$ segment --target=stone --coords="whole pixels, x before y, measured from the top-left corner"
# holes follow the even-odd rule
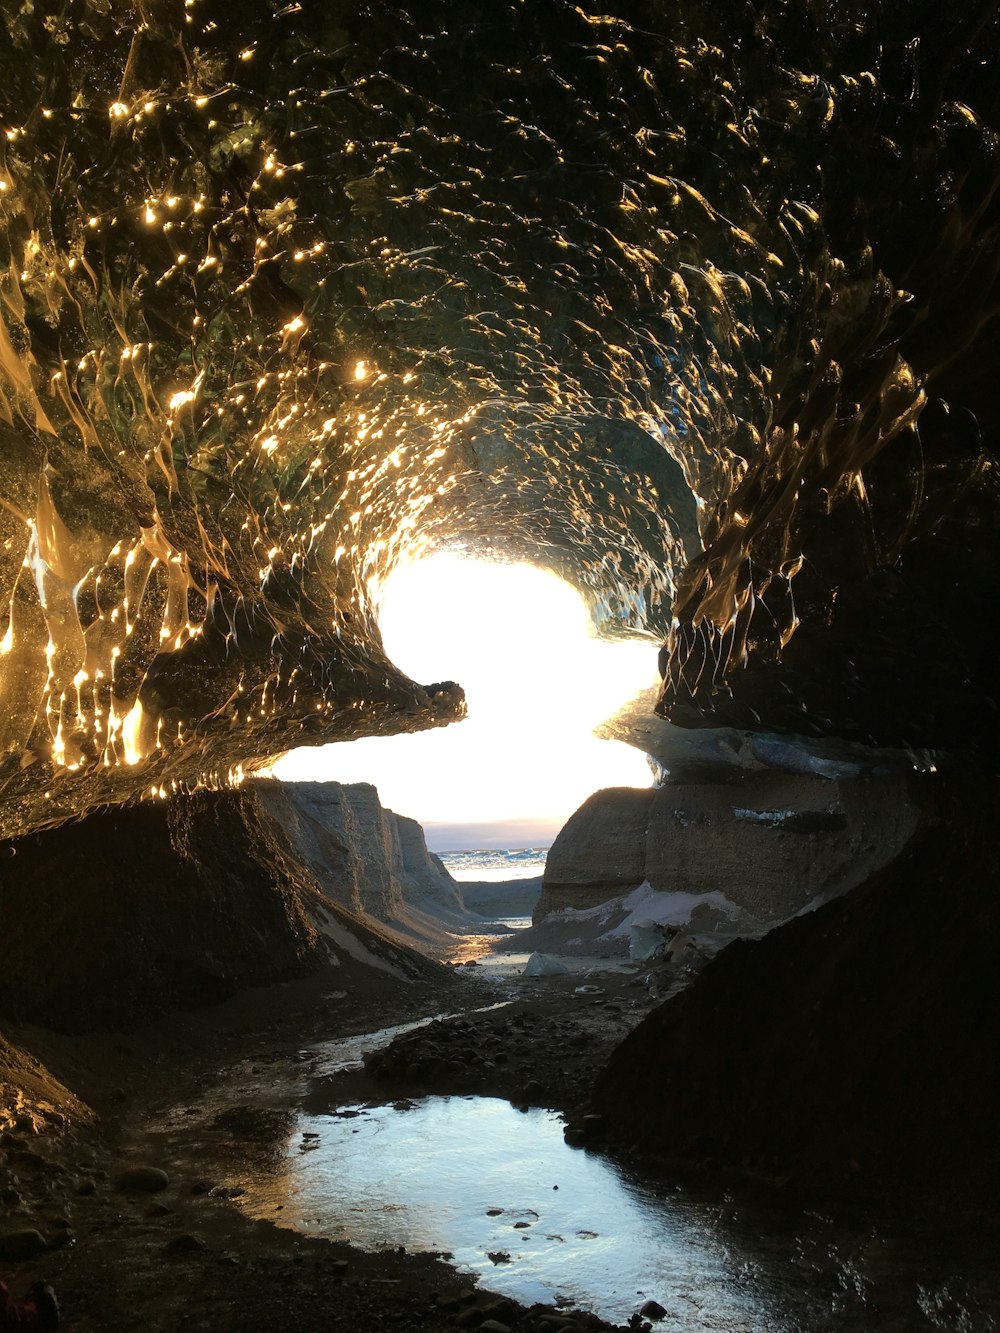
[[[37,1229],[25,1228],[0,1233],[0,1257],[18,1262],[30,1260],[47,1251],[49,1247],[47,1240]]]
[[[527,978],[546,977],[568,974],[569,969],[560,959],[552,955],[533,951],[520,975]]]
[[[176,1255],[202,1252],[207,1249],[207,1242],[200,1236],[193,1233],[181,1233],[169,1240],[164,1247],[166,1253]]]
[[[162,1169],[146,1165],[139,1165],[127,1169],[118,1175],[115,1184],[118,1191],[126,1193],[156,1193],[168,1188],[171,1179]]]
[[[515,1302],[508,1298],[503,1297],[490,1300],[479,1307],[484,1317],[505,1321],[515,1321],[518,1313],[518,1307]]]
[[[512,1333],[510,1326],[496,1319],[488,1318],[479,1325],[480,1333]]]
[[[667,1313],[666,1309],[657,1301],[653,1299],[649,1299],[640,1307],[639,1314],[646,1319],[655,1320],[659,1320],[665,1317]]]

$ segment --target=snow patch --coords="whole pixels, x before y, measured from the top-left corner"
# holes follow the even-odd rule
[[[741,915],[740,908],[720,891],[705,893],[668,892],[653,889],[650,882],[646,881],[617,902],[627,915],[601,938],[608,939],[630,936],[633,925],[643,926],[650,923],[660,926],[680,927],[689,925],[694,911],[701,906],[712,907],[735,919]]]

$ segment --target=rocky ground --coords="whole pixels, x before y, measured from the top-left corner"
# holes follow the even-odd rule
[[[438,970],[435,978],[402,985],[388,977],[345,992],[343,968],[312,980],[247,992],[213,1009],[171,1018],[126,1037],[106,1035],[68,1040],[31,1028],[8,1033],[26,1068],[36,1081],[0,1138],[0,1276],[18,1296],[40,1278],[54,1284],[63,1306],[63,1326],[78,1333],[112,1330],[258,1330],[476,1329],[570,1330],[602,1326],[593,1316],[543,1306],[529,1310],[475,1289],[472,1281],[433,1256],[392,1252],[370,1254],[247,1219],[227,1191],[216,1188],[194,1146],[181,1162],[163,1161],[145,1128],[163,1108],[193,1102],[236,1060],[278,1083],[289,1065],[308,1062],[315,1043],[448,1010],[457,1016],[406,1035],[355,1073],[313,1081],[311,1096],[322,1103],[388,1099],[431,1092],[486,1093],[569,1111],[583,1103],[596,1068],[653,1003],[643,978],[634,971],[526,980],[492,976],[472,963]],[[247,1121],[255,1134],[268,1133],[264,1111]]]

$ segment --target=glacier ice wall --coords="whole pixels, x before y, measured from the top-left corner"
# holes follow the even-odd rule
[[[378,585],[398,562],[444,546],[548,565],[583,590],[601,630],[666,634],[671,649],[659,710],[684,725],[723,723],[899,744],[995,747],[996,431],[997,15],[992,3],[961,12],[927,4],[754,3],[425,0],[420,5],[136,0],[38,1],[0,16],[0,498],[2,821],[7,833],[46,824],[106,801],[224,783],[288,746],[441,724],[463,715],[461,690],[410,682],[383,654],[377,624]]]

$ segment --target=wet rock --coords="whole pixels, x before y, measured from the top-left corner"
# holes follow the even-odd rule
[[[207,1244],[202,1237],[194,1233],[182,1233],[169,1240],[164,1248],[165,1253],[172,1255],[188,1254],[201,1252],[207,1250]]]
[[[480,1325],[480,1333],[511,1333],[511,1327],[507,1324],[495,1319],[490,1318],[483,1321]]]
[[[171,1214],[173,1210],[165,1204],[161,1202],[153,1202],[146,1210],[144,1215],[148,1218],[160,1218]]]
[[[665,1317],[667,1313],[666,1309],[656,1300],[650,1299],[645,1302],[640,1308],[639,1313],[642,1317],[652,1320],[659,1320]]]
[[[157,1193],[167,1188],[171,1181],[165,1171],[148,1165],[141,1165],[127,1169],[118,1176],[116,1182],[116,1189],[121,1192],[132,1193]]]
[[[46,1166],[46,1161],[42,1154],[30,1149],[27,1149],[18,1151],[13,1154],[13,1160],[24,1166],[28,1166],[38,1169]]]
[[[84,1197],[94,1195],[96,1188],[95,1182],[90,1179],[82,1179],[77,1183],[76,1190],[77,1195]]]
[[[598,1138],[603,1134],[606,1128],[606,1121],[604,1115],[591,1113],[593,1114],[586,1114],[583,1118],[582,1127],[585,1137],[588,1141]]]
[[[490,1301],[480,1307],[481,1312],[485,1319],[509,1323],[516,1321],[518,1313],[518,1307],[512,1300],[505,1298]]]
[[[21,1261],[30,1260],[45,1252],[50,1248],[44,1236],[37,1229],[25,1228],[0,1234],[0,1258]]]

